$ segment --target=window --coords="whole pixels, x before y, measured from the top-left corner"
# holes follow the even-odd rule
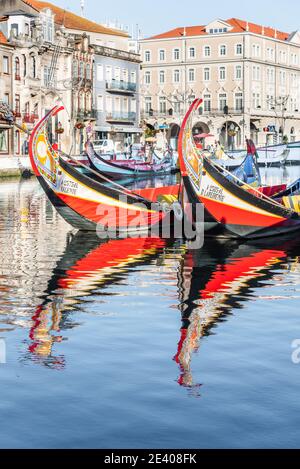
[[[189,58],[195,58],[196,54],[195,49],[194,47],[190,47],[189,50]]]
[[[145,84],[150,84],[151,82],[151,73],[152,72],[149,71],[145,72],[145,78],[144,76],[145,80]]]
[[[252,96],[252,104],[254,109],[260,109],[261,107],[261,98],[260,93],[253,93]]]
[[[165,51],[166,50],[163,49],[159,50],[159,61],[165,61]]]
[[[122,72],[122,80],[126,82],[128,81],[128,71],[127,69],[123,69]]]
[[[252,71],[252,79],[258,81],[260,81],[261,77],[261,70],[259,66],[253,66]]]
[[[15,80],[19,80],[21,79],[20,74],[20,61],[18,57],[16,57],[15,60],[15,68],[14,72],[15,76]]]
[[[223,81],[226,80],[226,67],[223,66],[219,68],[219,79]]]
[[[273,68],[267,68],[267,83],[274,83],[275,81],[275,69]]]
[[[10,97],[9,93],[5,93],[2,99],[2,102],[5,104],[9,105],[9,97]]]
[[[49,85],[51,72],[50,71],[50,67],[46,66],[44,66],[43,82],[46,87]]]
[[[13,23],[12,25],[11,23],[11,34],[13,37],[17,37],[19,33],[19,25],[17,23]]]
[[[287,85],[286,84],[286,72],[284,71],[280,71],[280,84],[283,86]]]
[[[176,69],[175,71],[174,69],[173,75],[173,79],[174,83],[179,83],[180,81],[180,70]]]
[[[46,12],[42,13],[41,16],[42,23],[43,37],[45,41],[52,43],[53,41],[54,22],[53,20],[52,13],[50,9],[47,9]]]
[[[173,59],[176,61],[180,59],[180,50],[178,49],[174,49],[173,52]]]
[[[2,66],[4,75],[5,74],[9,74],[9,58],[7,56],[3,56],[3,61]]]
[[[161,84],[165,83],[165,73],[162,69],[159,73],[159,83]]]
[[[159,100],[159,111],[161,114],[165,114],[167,109],[167,105],[166,98],[164,97],[160,97]]]
[[[110,66],[106,66],[106,80],[107,82],[111,82],[112,80],[112,67]]]
[[[84,77],[84,63],[81,61],[79,65],[79,78],[83,79]]]
[[[7,154],[8,152],[8,138],[9,134],[8,129],[0,129],[0,153]]]
[[[130,75],[131,83],[136,83],[136,80],[137,76],[135,71],[131,71]]]
[[[261,55],[261,49],[260,45],[254,44],[252,46],[252,53],[253,57],[260,57]]]
[[[274,109],[272,109],[274,106],[274,96],[272,95],[267,95],[267,109],[270,111]]]
[[[238,111],[242,111],[243,109],[243,93],[235,93],[235,109]]]
[[[97,64],[96,71],[97,81],[103,81],[104,77],[104,73],[103,66],[102,64]]]
[[[243,51],[243,47],[242,44],[237,44],[236,47],[236,55],[242,55]]]
[[[150,112],[152,109],[152,98],[150,97],[145,97],[145,112],[148,114],[150,114]]]
[[[227,50],[226,45],[221,45],[219,48],[219,55],[221,56],[225,56],[227,52]]]
[[[102,95],[98,95],[97,98],[97,110],[100,112],[104,111],[103,110],[103,97]]]
[[[114,72],[114,79],[118,81],[120,80],[121,72],[120,68],[119,67],[115,67]]]
[[[242,78],[242,67],[241,65],[237,65],[235,69],[235,79],[237,80],[241,80]]]
[[[190,82],[194,82],[195,80],[195,69],[189,69],[188,72],[188,81]]]
[[[223,112],[224,112],[224,110],[227,105],[227,94],[225,93],[219,95],[219,110]]]
[[[267,59],[273,61],[274,59],[274,49],[269,47],[267,49]]]
[[[205,46],[204,49],[204,56],[206,57],[210,57],[211,55],[211,50],[210,46]]]
[[[204,81],[210,81],[210,68],[206,68],[208,67],[204,68]]]
[[[21,113],[20,115],[20,96],[21,95],[17,94],[15,96],[15,109],[16,117],[20,117]]]
[[[30,28],[28,23],[25,23],[24,28],[24,32],[25,36],[29,36]]]
[[[26,77],[27,71],[27,62],[25,54],[23,54],[23,76]]]
[[[151,60],[151,52],[148,50],[146,50],[144,54],[145,62],[150,62]]]
[[[90,80],[91,78],[91,65],[88,63],[86,66],[86,79]]]
[[[211,95],[209,94],[204,94],[203,98],[203,102],[204,112],[210,112],[211,110]]]
[[[33,56],[32,55],[31,61],[32,73],[32,77],[35,78],[36,78],[36,58]]]

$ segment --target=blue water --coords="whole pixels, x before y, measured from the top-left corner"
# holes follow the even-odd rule
[[[297,448],[300,443],[300,365],[292,362],[292,342],[300,337],[300,241],[298,233],[291,239],[280,239],[248,243],[207,241],[200,252],[188,251],[183,242],[167,243],[157,240],[117,240],[102,244],[92,236],[76,234],[52,209],[36,181],[0,183],[0,357],[5,362],[2,348],[6,347],[6,363],[0,363],[0,448]],[[272,179],[296,179],[298,169],[289,168],[286,175],[274,172]]]

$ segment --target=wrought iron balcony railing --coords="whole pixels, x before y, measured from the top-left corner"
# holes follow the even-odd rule
[[[114,79],[110,81],[106,81],[106,87],[108,91],[117,91],[135,93],[137,89],[137,87],[136,83],[127,82],[122,80],[116,80]]]
[[[110,112],[112,113],[107,113],[106,118],[107,121],[110,122],[114,121],[117,122],[135,122],[136,118],[136,113],[134,112]]]

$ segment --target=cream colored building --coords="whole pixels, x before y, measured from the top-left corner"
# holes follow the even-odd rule
[[[233,149],[243,147],[245,138],[251,136],[257,144],[271,143],[279,141],[285,136],[290,140],[300,140],[300,33],[296,32],[289,34],[234,18],[227,20],[216,20],[205,26],[185,27],[179,28],[145,39],[140,42],[143,63],[141,91],[142,105],[142,116],[146,124],[158,128],[167,127],[167,137],[175,147],[180,123],[189,103],[196,97],[202,97],[204,102],[194,122],[194,134],[208,133],[214,136],[206,139],[206,145],[219,140],[228,147]],[[264,128],[269,127],[277,132],[264,132]]]

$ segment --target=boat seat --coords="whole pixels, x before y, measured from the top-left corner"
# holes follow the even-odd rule
[[[282,202],[285,207],[289,209],[291,209],[298,213],[300,213],[300,195],[296,195],[292,196],[282,197]]]

